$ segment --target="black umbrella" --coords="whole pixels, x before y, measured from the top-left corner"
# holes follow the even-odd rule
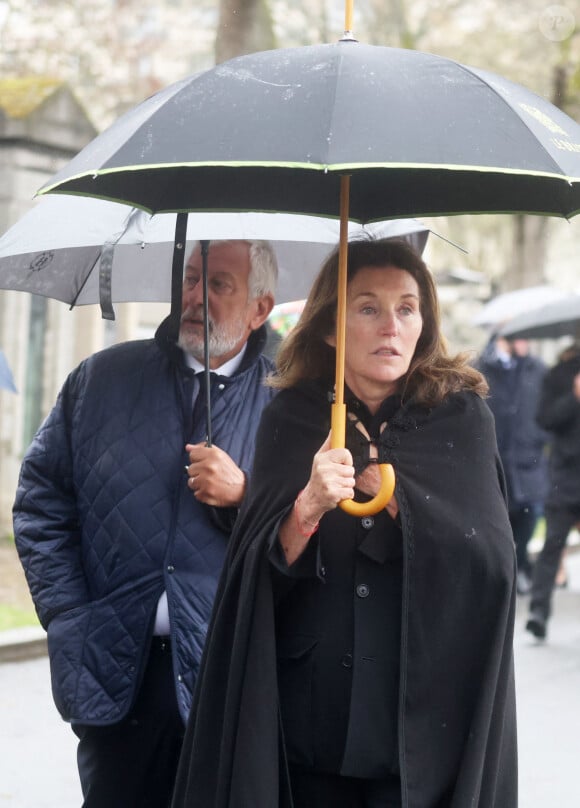
[[[417,51],[362,45],[350,36],[350,11],[347,3],[346,32],[340,43],[257,53],[239,57],[161,91],[112,125],[41,189],[114,199],[153,211],[234,210],[287,211],[351,218],[362,223],[395,216],[496,212],[521,212],[571,216],[580,210],[580,127],[550,103],[502,77]],[[333,445],[344,445],[344,305],[346,298],[346,227],[341,228],[338,289],[336,402],[333,408]],[[383,499],[372,507],[383,508]]]
[[[512,339],[554,339],[565,336],[571,336],[580,337],[580,295],[573,295],[561,300],[557,300],[515,317],[500,330],[500,335]]]
[[[349,207],[351,218],[362,223],[387,217],[487,212],[518,212],[573,216],[580,208],[580,126],[543,98],[499,76],[430,54],[343,41],[333,44],[261,52],[239,57],[168,87],[122,117],[58,173],[41,191],[58,190],[124,201],[153,212],[184,210],[256,210],[338,215],[340,176],[353,174]]]

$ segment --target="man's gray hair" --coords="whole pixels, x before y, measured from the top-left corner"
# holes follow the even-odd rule
[[[249,246],[250,262],[251,268],[249,278],[249,296],[253,299],[266,294],[270,294],[275,298],[278,276],[278,267],[277,258],[271,242],[263,240],[247,240]]]
[[[266,294],[270,294],[275,298],[278,276],[278,266],[276,254],[270,241],[262,240],[224,239],[211,241],[209,245],[211,251],[211,244],[234,244],[241,240],[249,245],[250,271],[248,282],[248,295],[251,300]]]

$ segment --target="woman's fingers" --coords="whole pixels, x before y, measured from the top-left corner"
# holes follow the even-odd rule
[[[329,434],[313,459],[311,474],[309,482],[305,490],[305,495],[313,511],[317,508],[322,512],[333,509],[341,499],[348,499],[354,497],[354,484],[355,480],[352,456],[349,450],[345,448],[331,448],[330,434]]]
[[[347,448],[331,448],[331,433],[330,431],[324,442],[316,454],[314,458],[324,458],[333,462],[348,465],[353,465],[352,453]]]

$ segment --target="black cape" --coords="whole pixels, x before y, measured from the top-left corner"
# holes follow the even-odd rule
[[[382,433],[379,457],[395,465],[404,547],[399,746],[403,807],[410,808],[517,808],[516,725],[512,645],[515,608],[515,558],[492,416],[486,404],[475,394],[458,392],[433,409],[403,406]],[[177,778],[172,808],[292,808],[278,712],[273,592],[266,549],[309,476],[313,456],[329,433],[329,407],[326,389],[315,383],[281,392],[264,412],[258,436],[252,481],[235,530],[217,596]]]

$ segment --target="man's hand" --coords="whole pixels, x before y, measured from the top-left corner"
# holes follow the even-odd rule
[[[206,504],[219,507],[237,507],[241,504],[245,491],[246,482],[244,473],[234,462],[227,453],[216,446],[208,447],[203,443],[194,445],[188,444],[185,449],[189,454],[190,464],[187,468],[188,478],[187,484],[197,499]]]

